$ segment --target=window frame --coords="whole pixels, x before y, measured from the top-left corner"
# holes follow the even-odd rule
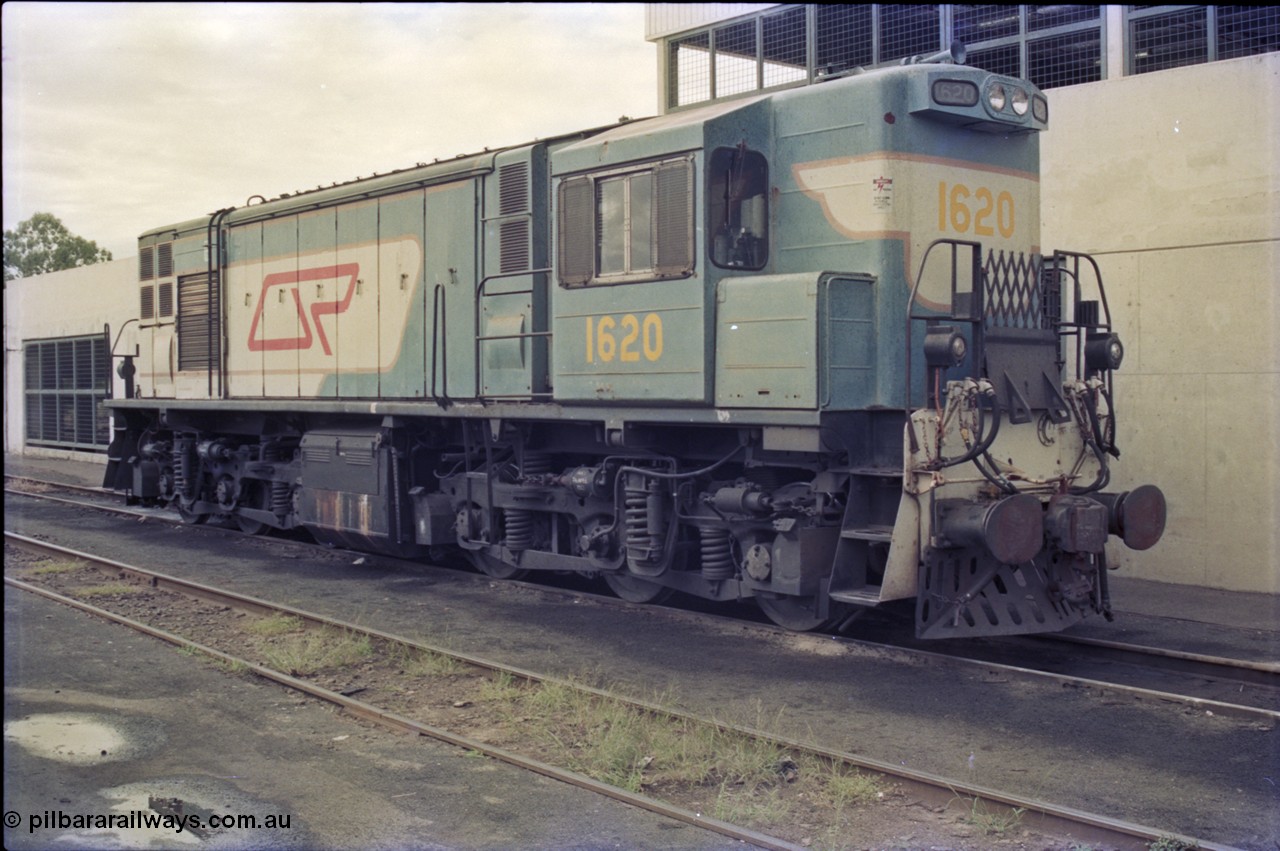
[[[557,283],[564,288],[594,287],[688,278],[695,274],[697,261],[695,216],[697,171],[694,154],[689,153],[607,168],[599,171],[562,176],[557,187]],[[619,180],[623,181],[622,235],[623,271],[601,271],[601,241],[604,221],[601,214],[601,186]],[[648,267],[635,268],[632,192],[635,178],[644,175],[650,180]],[[671,186],[664,186],[664,176],[679,170],[685,198],[669,198],[664,194]],[[672,220],[673,204],[679,204],[681,221]],[[589,196],[590,210],[582,209],[580,205]]]

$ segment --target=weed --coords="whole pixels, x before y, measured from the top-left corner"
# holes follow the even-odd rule
[[[994,812],[988,811],[985,805],[980,799],[973,798],[969,815],[965,818],[966,822],[978,828],[988,835],[1001,835],[1020,824],[1025,808],[1002,809]]]
[[[1171,836],[1162,836],[1148,845],[1149,851],[1195,851],[1199,848],[1198,843],[1185,841]]]
[[[122,582],[109,583],[82,587],[68,592],[72,597],[87,598],[124,596],[142,593],[142,589]]]
[[[726,782],[721,784],[715,804],[714,814],[717,819],[737,824],[773,824],[786,823],[788,808],[778,788],[753,787],[733,785]]]
[[[73,572],[80,570],[85,566],[83,562],[79,561],[56,561],[47,560],[38,562],[29,569],[32,575],[49,575]]]
[[[373,646],[370,638],[333,629],[322,629],[287,635],[280,641],[263,650],[263,656],[270,666],[297,676],[303,676],[313,674],[322,669],[348,667],[373,654]]]
[[[300,631],[304,626],[302,619],[294,615],[276,614],[261,618],[248,626],[247,631],[263,637],[272,637]]]
[[[843,764],[823,760],[817,762],[813,769],[832,804],[838,811],[849,805],[857,803],[868,803],[877,799],[882,790],[876,778],[863,772],[857,768]]]
[[[453,657],[433,651],[399,645],[395,645],[396,662],[405,674],[412,677],[452,676],[467,668],[465,664]]]
[[[524,691],[510,672],[500,672],[481,687],[479,695],[480,700],[511,704],[515,702]]]

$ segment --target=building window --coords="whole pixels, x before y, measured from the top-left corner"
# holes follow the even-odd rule
[[[1127,13],[1129,73],[1138,74],[1195,64],[1235,58],[1280,50],[1280,8],[1261,6],[1128,6]]]
[[[951,39],[966,44],[967,65],[1000,74],[1029,80],[1042,89],[1100,80],[1104,77],[1103,56],[1102,6],[1094,5],[956,5],[950,7],[952,19]]]
[[[567,287],[683,277],[693,273],[693,204],[692,163],[687,157],[637,168],[633,167],[566,179],[559,186],[558,234],[560,283]]]
[[[24,361],[25,443],[29,445],[103,452],[110,441],[109,419],[100,409],[100,404],[108,394],[110,363],[105,336],[94,335],[24,343]]]
[[[860,68],[936,53],[957,40],[966,46],[969,66],[1029,80],[1044,89],[1100,80],[1106,76],[1103,5],[965,5],[805,4],[771,9],[675,37],[667,41],[668,110],[753,91],[813,82]],[[1280,8],[1269,6],[1129,6],[1125,8],[1129,73],[1137,73],[1280,50]]]
[[[708,170],[708,228],[712,261],[719,267],[755,270],[763,268],[768,261],[768,185],[767,162],[763,155],[740,146],[736,148],[721,148],[712,153]]]

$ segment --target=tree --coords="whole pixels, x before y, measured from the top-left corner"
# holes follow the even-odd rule
[[[30,219],[20,223],[14,230],[6,230],[3,235],[4,281],[112,260],[111,252],[98,247],[96,243],[71,233],[57,217],[48,213],[36,213]]]

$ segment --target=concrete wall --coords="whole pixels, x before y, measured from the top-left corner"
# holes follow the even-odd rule
[[[25,341],[102,333],[104,323],[111,323],[113,338],[127,320],[137,315],[137,257],[119,260],[6,282],[4,292],[4,452],[46,457],[73,457],[105,461],[105,456],[57,449],[24,447],[24,372],[23,345]],[[135,341],[129,326],[117,347],[118,352],[131,351]],[[122,382],[112,372],[116,395],[122,393]]]
[[[1128,352],[1117,378],[1121,457],[1112,489],[1153,481],[1165,491],[1170,508],[1167,536],[1154,549],[1139,554],[1120,549],[1112,554],[1130,576],[1238,590],[1280,592],[1280,473],[1280,344],[1276,273],[1280,252],[1280,54],[1270,54],[1050,90],[1051,128],[1043,137],[1043,247],[1087,251],[1099,259],[1115,320]]]

